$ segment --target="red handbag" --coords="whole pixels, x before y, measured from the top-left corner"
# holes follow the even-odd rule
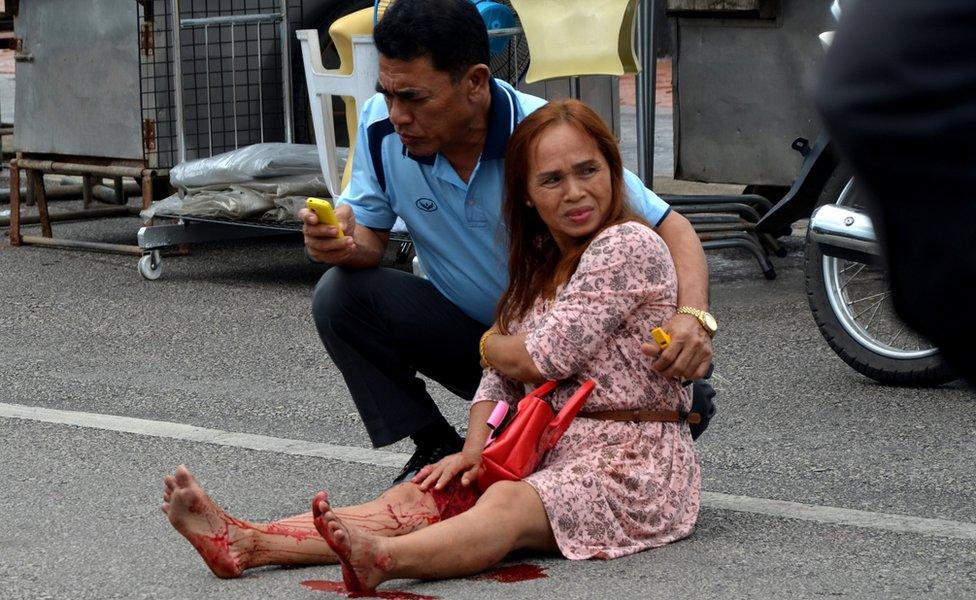
[[[567,402],[557,415],[547,401],[542,398],[556,388],[558,382],[550,380],[524,397],[518,404],[514,415],[506,403],[499,402],[488,423],[493,431],[482,454],[482,466],[479,474],[478,485],[482,492],[495,482],[503,480],[520,480],[535,471],[544,453],[554,447],[595,387],[594,380],[587,380]]]

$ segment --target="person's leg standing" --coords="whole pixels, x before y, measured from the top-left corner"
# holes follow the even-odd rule
[[[429,281],[401,271],[383,268],[356,270],[334,267],[326,273],[315,288],[312,306],[316,327],[329,354],[341,371],[374,446],[386,446],[409,436],[417,443],[417,452],[396,481],[402,480],[413,471],[447,454],[459,451],[463,441],[440,413],[418,372],[436,381],[464,399],[472,398],[480,380],[478,340],[487,326],[469,317],[437,291]]]

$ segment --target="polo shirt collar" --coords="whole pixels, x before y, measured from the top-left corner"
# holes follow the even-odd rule
[[[489,113],[488,130],[482,155],[482,159],[500,159],[504,158],[508,141],[516,123],[514,99],[492,76],[490,80],[491,103]]]
[[[488,129],[481,160],[504,159],[508,141],[516,123],[516,111],[513,97],[492,77],[489,81],[489,86],[491,97],[488,120]],[[402,154],[422,164],[429,165],[435,164],[437,154],[426,156],[417,156],[410,153],[404,146]]]

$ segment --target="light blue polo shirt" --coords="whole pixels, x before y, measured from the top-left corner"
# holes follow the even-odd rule
[[[358,224],[376,230],[389,231],[399,215],[406,224],[427,277],[438,290],[471,317],[486,325],[493,323],[495,306],[507,284],[507,238],[501,213],[504,184],[504,154],[512,129],[527,115],[547,102],[543,99],[519,92],[503,81],[492,79],[490,83],[491,100],[488,129],[483,153],[466,184],[442,154],[420,157],[409,153],[394,130],[384,98],[379,93],[365,103],[360,118],[351,181],[336,203],[351,205]],[[624,183],[634,208],[650,223],[660,225],[670,210],[669,205],[644,187],[637,175],[625,170]]]

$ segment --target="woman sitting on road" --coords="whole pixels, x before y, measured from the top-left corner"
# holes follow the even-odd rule
[[[526,118],[512,134],[507,153],[505,215],[510,237],[510,283],[498,306],[498,323],[483,340],[486,371],[472,405],[464,450],[422,470],[413,481],[390,489],[373,502],[350,508],[332,508],[324,491],[313,499],[312,512],[267,524],[255,524],[228,517],[207,496],[183,466],[166,479],[163,508],[174,527],[192,543],[216,575],[230,578],[251,567],[272,564],[342,564],[345,583],[351,591],[368,590],[394,578],[439,579],[473,574],[493,566],[515,549],[557,552],[570,559],[615,558],[681,539],[691,533],[699,511],[700,469],[689,429],[684,422],[660,422],[632,409],[688,411],[691,399],[679,382],[647,369],[640,348],[650,329],[666,322],[675,313],[676,279],[671,257],[659,236],[630,211],[623,195],[621,158],[611,133],[592,110],[575,100],[547,104]],[[531,388],[549,378],[563,381],[549,397],[557,411],[582,382],[592,378],[598,383],[583,409],[537,471],[524,480],[497,482],[478,498],[475,484],[488,431],[485,423],[497,400],[516,402]]]

